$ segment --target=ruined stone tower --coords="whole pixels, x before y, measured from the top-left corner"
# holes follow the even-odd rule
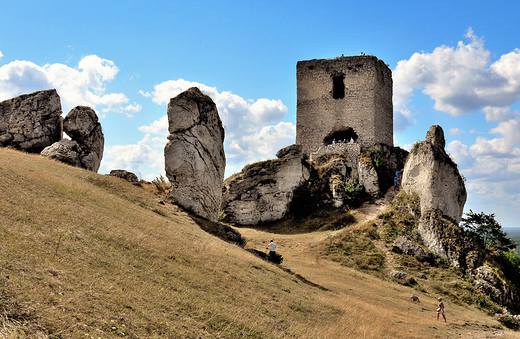
[[[382,143],[393,147],[392,73],[388,66],[381,60],[374,56],[361,55],[337,58],[301,61],[297,62],[297,120],[296,143],[302,145],[304,154],[310,155],[338,140],[354,141],[363,148]]]

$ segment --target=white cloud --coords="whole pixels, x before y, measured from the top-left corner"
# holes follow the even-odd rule
[[[158,174],[150,174],[146,177],[152,177],[146,180],[152,179],[160,173],[164,173],[164,156],[163,149],[167,142],[166,137],[153,137],[149,134],[146,134],[143,139],[136,144],[110,146],[105,148],[103,160],[102,160],[100,172],[109,172],[115,169],[123,169],[139,175],[143,172],[147,171],[146,167],[150,168]]]
[[[138,130],[145,133],[149,133],[167,136],[168,134],[168,119],[167,115],[164,115],[163,117],[158,120],[154,121],[151,125],[138,127]]]
[[[153,93],[140,91],[141,96],[152,98],[152,101],[160,105],[166,105],[171,98],[192,87],[197,87],[204,93],[210,96],[216,104],[226,130],[224,145],[227,160],[226,171],[226,177],[239,170],[248,163],[273,158],[278,150],[294,143],[296,128],[293,123],[281,122],[287,111],[287,107],[279,100],[262,99],[254,100],[247,100],[230,92],[219,92],[216,88],[197,83],[180,79],[163,82],[155,86]],[[162,171],[164,167],[163,150],[167,141],[168,129],[168,117],[164,116],[148,125],[139,127],[138,130],[148,134],[136,145],[126,145],[114,146],[106,150],[109,160],[105,161],[105,168],[110,169],[120,168],[136,170],[145,166],[147,162],[153,162],[158,170]],[[158,142],[152,143],[151,134],[162,136],[158,138],[152,138]]]
[[[439,111],[447,112],[453,115],[459,115],[475,111],[487,106],[502,107],[509,107],[516,101],[520,99],[520,49],[516,49],[500,58],[489,66],[491,53],[485,49],[483,39],[476,36],[470,28],[465,36],[470,40],[469,44],[458,42],[457,47],[443,46],[437,47],[432,53],[414,53],[410,59],[400,61],[393,73],[394,83],[394,104],[397,110],[406,108],[414,89],[422,89],[423,93],[431,97],[435,102],[434,108]]]
[[[4,100],[18,95],[51,88],[56,88],[61,98],[63,110],[65,114],[72,108],[78,105],[84,105],[99,109],[103,112],[121,112],[128,115],[139,111],[142,107],[137,104],[128,104],[129,99],[122,93],[106,93],[106,84],[115,78],[119,70],[113,61],[101,58],[95,55],[89,55],[81,59],[77,68],[72,68],[66,65],[58,63],[41,66],[29,61],[17,60],[0,67],[0,100]]]
[[[486,117],[486,121],[491,122],[500,122],[508,120],[514,117],[515,116],[519,116],[520,112],[516,111],[512,112],[510,107],[501,107],[491,106],[487,106],[482,109],[483,113],[485,113]]]
[[[455,136],[459,136],[464,133],[464,131],[458,128],[450,128],[449,133],[450,135]]]
[[[0,61],[2,59],[3,55],[1,51],[0,52]]]
[[[520,117],[517,117],[501,123],[496,127],[490,130],[490,133],[502,135],[500,137],[492,139],[488,139],[482,136],[478,136],[474,145],[470,148],[473,155],[478,156],[487,156],[495,158],[501,158],[505,157],[507,158],[520,156],[520,149],[516,147],[520,144],[520,133],[517,132],[520,127]]]
[[[236,165],[241,164],[241,166],[256,161],[274,158],[277,151],[294,143],[296,135],[296,126],[288,122],[281,122],[276,125],[265,126],[256,132],[242,135],[225,141],[226,155],[228,160]]]
[[[241,132],[245,130],[251,132],[265,125],[278,122],[284,118],[288,108],[279,100],[264,99],[264,98],[253,101],[244,99],[237,95],[227,91],[218,92],[217,88],[194,82],[189,81],[182,79],[177,80],[169,80],[154,86],[154,90],[151,94],[155,103],[162,105],[167,104],[171,98],[192,87],[197,87],[204,93],[210,96],[216,104],[224,124],[227,128],[226,132],[234,134],[239,130]],[[149,96],[150,93],[141,92],[145,96]]]
[[[411,112],[409,109],[401,108],[402,109],[398,109],[394,110],[394,131],[397,132],[402,132],[408,127],[416,124],[416,121]]]
[[[447,152],[452,156],[454,161],[458,164],[459,168],[463,169],[467,169],[471,167],[474,162],[474,157],[470,154],[469,147],[458,140],[454,140],[448,144],[447,148]]]

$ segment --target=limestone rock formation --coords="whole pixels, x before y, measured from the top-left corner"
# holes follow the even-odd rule
[[[80,167],[96,172],[98,171],[103,156],[104,146],[104,137],[101,125],[98,121],[97,113],[92,108],[84,106],[77,106],[70,111],[65,118],[63,124],[64,131],[75,141],[79,144],[81,152],[80,153]]]
[[[401,187],[406,193],[411,194],[415,193],[419,196],[420,206],[419,232],[425,245],[431,252],[449,260],[457,268],[474,270],[479,265],[481,259],[472,241],[466,241],[466,236],[458,225],[461,219],[467,195],[463,179],[458,170],[457,166],[444,150],[445,142],[443,131],[440,126],[432,126],[427,133],[425,141],[416,144],[410,153],[404,168]]]
[[[176,203],[202,217],[214,221],[218,219],[222,198],[222,185],[225,168],[225,157],[223,144],[224,138],[224,129],[215,104],[209,96],[205,95],[197,88],[193,87],[171,99],[168,105],[169,140],[164,149],[166,175],[171,183],[170,194]]]
[[[457,224],[460,222],[467,197],[464,181],[458,170],[457,165],[453,162],[444,149],[445,143],[443,131],[440,126],[436,125],[431,127],[426,136],[426,140],[415,145],[405,165],[401,186],[403,190],[410,194],[415,192],[419,195],[421,206],[421,214],[423,215],[430,210],[440,210],[444,216],[451,218]]]
[[[96,113],[92,108],[84,106],[77,106],[68,113],[63,122],[63,128],[66,134],[70,136],[73,142],[67,141],[67,139],[63,139],[56,143],[44,149],[40,154],[47,157],[56,159],[72,165],[77,166],[95,172],[99,169],[103,154],[104,146],[104,136]]]
[[[294,189],[303,181],[309,178],[309,170],[302,164],[301,153],[301,145],[292,145],[281,150],[276,154],[282,158],[264,161],[245,166],[241,172],[227,179],[224,184],[222,208],[226,216],[226,221],[242,225],[254,225],[259,223],[282,219],[288,212]]]
[[[125,170],[120,169],[118,170],[111,170],[109,174],[111,176],[113,176],[118,177],[127,181],[131,183],[138,183],[139,181],[137,176],[133,173]]]
[[[278,158],[284,158],[301,157],[302,153],[302,146],[297,144],[293,144],[293,145],[288,146],[279,150],[276,154],[277,159]]]
[[[0,146],[5,147],[10,146],[23,151],[33,153],[39,153],[46,147],[62,139],[62,113],[59,95],[55,89],[51,89],[18,96],[0,103]]]
[[[477,271],[475,279],[475,287],[479,290],[492,297],[492,299],[499,303],[508,307],[516,307],[520,302],[520,297],[517,295],[515,295],[511,288],[493,271],[493,269],[487,266],[481,266],[475,271]]]

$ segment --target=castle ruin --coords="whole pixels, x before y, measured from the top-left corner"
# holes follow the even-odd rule
[[[302,152],[313,158],[313,154],[334,152],[334,148],[340,148],[344,151],[348,144],[356,144],[360,146],[351,146],[356,154],[363,148],[378,144],[393,146],[393,115],[392,92],[392,76],[391,71],[385,63],[374,56],[343,56],[333,59],[317,59],[297,62],[297,120],[296,143],[302,145]]]

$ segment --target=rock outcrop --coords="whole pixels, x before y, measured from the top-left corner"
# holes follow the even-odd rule
[[[278,159],[264,161],[245,166],[241,172],[227,179],[224,184],[222,208],[226,216],[226,221],[242,225],[250,225],[282,219],[288,212],[294,189],[303,181],[309,178],[309,170],[302,162],[301,145],[291,145],[277,152]]]
[[[0,103],[0,146],[5,147],[9,146],[26,152],[35,153],[39,153],[46,147],[62,139],[62,131],[61,104],[59,96],[55,89],[51,89],[18,96]]]
[[[215,104],[209,96],[205,95],[197,88],[193,87],[171,99],[168,105],[169,139],[164,151],[166,176],[171,183],[170,194],[176,203],[202,217],[214,221],[218,219],[222,198],[222,185],[225,168],[225,157],[223,144],[224,138],[224,129]]]
[[[427,133],[425,141],[416,144],[410,153],[404,168],[401,187],[407,194],[418,194],[420,205],[419,232],[424,244],[431,252],[449,260],[451,264],[462,269],[475,269],[480,263],[478,251],[472,241],[467,241],[465,234],[458,225],[461,219],[467,195],[463,179],[458,170],[457,165],[453,162],[444,149],[445,145],[444,133],[440,126],[432,126]]]
[[[51,158],[95,172],[98,171],[103,156],[104,144],[104,136],[96,113],[92,108],[84,106],[77,106],[68,113],[63,122],[63,129],[67,135],[71,136],[72,141],[64,139],[44,149],[41,153],[41,155]]]
[[[477,272],[475,278],[475,287],[482,292],[492,297],[494,301],[511,308],[517,308],[520,301],[520,297],[513,292],[509,285],[503,282],[490,266],[481,266],[476,270]]]
[[[414,243],[405,236],[400,236],[394,241],[393,245],[401,252],[413,256],[422,261],[428,260],[432,258],[431,254],[419,246]]]
[[[430,210],[440,210],[446,216],[454,221],[458,224],[460,222],[467,197],[464,181],[458,170],[457,166],[451,159],[444,149],[445,145],[444,133],[441,127],[437,125],[431,127],[426,136],[426,140],[416,144],[410,153],[409,157],[405,165],[401,186],[403,190],[410,194],[415,192],[419,195],[421,206],[421,214],[423,215]]]

